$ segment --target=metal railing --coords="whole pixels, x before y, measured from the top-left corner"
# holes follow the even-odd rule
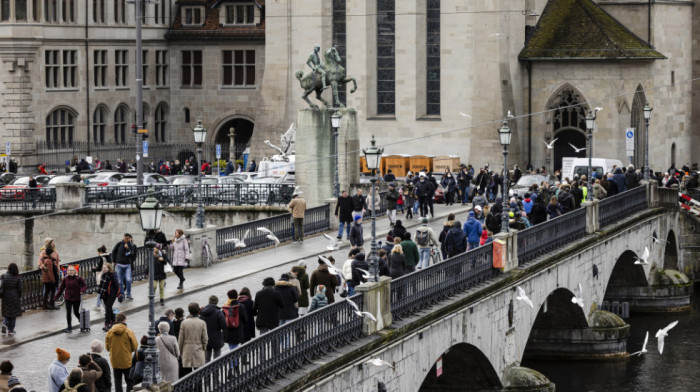
[[[25,188],[23,189],[0,189],[0,210],[51,210],[55,209],[56,199],[56,188],[45,188],[31,189]]]
[[[23,290],[21,298],[21,305],[23,311],[35,308],[41,307],[43,298],[43,288],[41,279],[42,275],[41,270],[37,269],[21,273],[20,278],[23,285]],[[97,291],[99,283],[97,280],[97,272],[91,271],[101,263],[99,256],[93,257],[60,264],[59,272],[59,278],[62,278],[65,273],[65,269],[69,266],[76,266],[78,271],[78,275],[84,279],[87,285],[86,293],[93,293]],[[132,281],[148,279],[148,249],[140,246],[137,250],[137,258],[132,267]]]
[[[283,184],[207,184],[202,186],[202,201],[205,206],[213,206],[218,205],[227,206],[256,205],[285,205],[289,203],[295,186]],[[85,189],[86,205],[95,208],[107,208],[132,207],[144,201],[149,186],[128,185],[130,186],[105,186],[89,187]],[[165,206],[198,206],[198,188],[196,184],[189,184],[185,185],[155,185],[156,192],[155,197]]]
[[[647,206],[647,186],[640,186],[633,189],[601,200],[598,206],[599,210],[599,222],[601,228],[626,218],[635,213],[645,209]]]
[[[281,243],[292,239],[292,218],[290,212],[276,216],[231,226],[216,230],[216,246],[218,258],[228,257],[266,247],[275,244],[267,238],[267,234],[256,229],[261,228],[266,228],[272,231]],[[304,234],[308,235],[330,230],[330,207],[327,203],[321,206],[307,209],[305,213],[304,226]],[[234,238],[241,239],[245,242],[246,246],[242,248],[236,248],[233,242],[226,242]]]
[[[517,237],[518,265],[523,265],[538,257],[548,253],[555,249],[563,246],[586,235],[586,208],[582,207],[578,209],[543,223],[539,224],[518,232]]]
[[[445,299],[454,294],[465,290],[494,276],[498,270],[493,268],[493,246],[491,243],[453,257],[432,266],[401,277],[391,282],[391,310],[394,318],[399,319],[406,317]]]
[[[353,313],[352,308],[345,300],[341,300],[300,317],[250,341],[225,354],[175,382],[173,386],[173,392],[210,391],[245,391],[262,389],[274,379],[282,377],[285,373],[293,371],[339,347],[347,345],[362,335],[363,319],[358,317]],[[363,293],[349,298],[361,309],[363,305]]]

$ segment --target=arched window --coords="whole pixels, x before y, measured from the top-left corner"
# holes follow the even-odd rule
[[[190,109],[186,107],[183,109],[184,113],[185,121],[186,123],[190,123]]]
[[[126,131],[127,123],[129,116],[129,109],[124,105],[120,105],[115,112],[114,119],[114,138],[116,143],[126,143]]]
[[[144,103],[143,102],[142,110],[143,124],[143,128],[141,129],[149,129],[148,126],[148,118],[150,114],[150,108],[148,104]],[[134,119],[136,119],[136,116],[134,112]],[[134,121],[135,124],[138,121]]]
[[[675,166],[676,162],[676,143],[674,142],[671,147],[671,164]]]
[[[156,107],[155,116],[155,140],[158,142],[166,142],[165,132],[167,121],[168,109],[166,104],[162,102]]]
[[[98,106],[94,112],[93,117],[93,142],[96,144],[104,144],[105,138],[105,133],[107,118],[107,109],[103,106]]]
[[[48,145],[63,146],[67,146],[72,144],[73,140],[73,135],[75,127],[75,114],[70,110],[63,108],[52,110],[46,118],[46,140]]]

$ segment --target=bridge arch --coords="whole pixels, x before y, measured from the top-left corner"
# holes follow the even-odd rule
[[[667,236],[665,246],[663,260],[663,268],[675,270],[679,270],[677,244],[675,232],[672,230],[670,230]]]
[[[502,384],[494,368],[484,353],[474,345],[466,343],[458,343],[447,350],[437,359],[425,377],[418,392],[461,391],[477,391],[500,390]],[[442,373],[438,378],[437,374],[437,363],[440,358]]]
[[[606,288],[606,294],[611,288],[630,287],[644,287],[648,286],[648,281],[645,270],[642,266],[634,264],[638,256],[636,253],[630,250],[626,250],[620,255],[615,263]],[[650,263],[652,259],[650,256]]]

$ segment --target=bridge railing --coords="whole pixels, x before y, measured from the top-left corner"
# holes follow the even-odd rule
[[[273,232],[280,242],[285,242],[292,239],[292,218],[290,213],[285,213],[280,215],[222,228],[216,230],[216,247],[218,257],[227,257],[248,252],[269,246],[273,243],[267,238],[267,234],[256,229],[264,227]],[[329,230],[330,226],[330,208],[327,203],[321,206],[307,209],[305,214],[304,225],[304,234],[309,235]],[[236,249],[234,243],[225,241],[236,238],[242,239],[247,235],[244,240],[246,247]]]
[[[538,257],[548,253],[573,241],[583,237],[586,233],[586,208],[581,208],[565,214],[541,224],[539,224],[518,232],[517,237],[518,264],[523,265]]]
[[[37,189],[0,189],[0,210],[54,210],[56,202],[56,189],[45,187]]]
[[[600,201],[598,206],[599,212],[599,224],[601,228],[626,218],[635,213],[643,210],[647,208],[647,186],[638,186],[638,187],[604,199]]]
[[[340,347],[351,343],[362,335],[363,319],[355,315],[351,306],[344,300],[340,300],[287,323],[236,348],[175,382],[173,386],[173,392],[209,391],[244,391],[262,389],[275,378],[282,377],[284,373],[290,372]],[[348,298],[362,310],[363,304],[363,292]]]
[[[391,281],[391,310],[394,318],[399,319],[406,317],[445,299],[449,296],[467,289],[494,276],[497,270],[493,268],[493,247],[491,243],[453,257],[425,269],[414,272]]]

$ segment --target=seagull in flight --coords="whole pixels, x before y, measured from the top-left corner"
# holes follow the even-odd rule
[[[649,337],[649,333],[647,330],[644,342],[641,350],[630,354],[630,356],[635,355],[641,356],[643,354],[647,353],[647,351],[646,347],[648,342]]]
[[[490,39],[491,37],[504,36],[504,34],[502,33],[493,33],[488,36]]]
[[[325,238],[329,240],[329,245],[325,248],[330,251],[337,250],[339,249],[339,243],[336,238],[334,238],[325,233],[323,235]]]
[[[633,263],[636,265],[648,265],[647,259],[648,259],[650,254],[649,251],[648,247],[645,247],[644,251],[641,257],[637,257],[635,262]]]
[[[372,358],[365,362],[367,364],[371,364],[378,367],[385,366],[395,369],[395,365],[394,364],[379,358]]]
[[[663,329],[658,330],[655,336],[657,338],[658,344],[657,343],[658,349],[660,354],[662,354],[664,346],[664,338],[668,335],[668,331],[677,325],[678,321],[671,322],[668,326]]]
[[[459,112],[460,115],[466,118],[472,118],[472,116],[468,114],[461,112]]]
[[[242,239],[235,238],[231,239],[227,239],[224,241],[228,243],[232,242],[234,244],[234,248],[237,249],[244,248],[247,246],[244,241],[248,236],[250,230],[248,229]]]
[[[368,312],[361,312],[356,304],[351,300],[347,297],[344,299],[352,306],[354,310],[352,311],[359,317],[366,317],[371,319],[372,321],[377,322],[376,318],[370,313]]]
[[[573,298],[571,299],[572,303],[579,305],[582,308],[584,308],[584,304],[582,287],[580,283],[578,283],[578,295],[575,294]]]
[[[545,141],[543,141],[547,147],[547,149],[553,149],[554,145],[554,144],[558,139],[559,138],[555,138],[555,139],[550,142],[552,143],[548,143]]]
[[[363,278],[368,279],[370,279],[371,276],[369,271],[363,269],[357,268],[355,268],[363,274]]]
[[[669,241],[663,240],[654,236],[649,237],[653,240],[653,244],[657,245],[661,243],[669,243]]]
[[[570,143],[568,143],[575,151],[577,153],[583,151],[587,150],[585,149],[587,148],[579,148]]]
[[[338,270],[330,261],[330,260],[323,256],[319,255],[319,259],[325,264],[327,265],[329,273],[340,277],[341,281],[341,286],[345,280],[342,271]]]
[[[513,113],[512,114],[511,110],[508,110],[506,117],[509,118],[513,118],[515,117]]]
[[[266,238],[274,242],[275,243],[275,247],[280,244],[279,240],[272,231],[264,227],[260,227],[256,229],[264,233],[267,233]]]
[[[527,304],[532,308],[534,308],[533,304],[531,300],[527,295],[525,291],[519,286],[517,286],[518,293],[519,295],[515,298],[520,301],[524,301]]]

